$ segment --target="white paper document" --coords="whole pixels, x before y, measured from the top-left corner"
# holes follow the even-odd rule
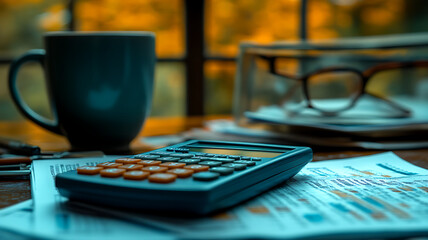
[[[18,240],[30,238],[33,234],[33,215],[32,200],[28,200],[0,210],[0,239],[8,240],[9,239]]]
[[[216,239],[272,238],[291,239],[316,238],[349,238],[360,239],[366,237],[428,236],[428,170],[417,167],[401,159],[392,152],[370,156],[310,163],[292,179],[260,196],[231,209],[213,216],[198,218],[163,217],[158,215],[146,215],[114,210],[93,205],[81,204],[78,208],[68,209],[64,198],[59,195],[54,185],[54,175],[65,170],[78,166],[103,162],[110,159],[83,159],[44,161],[33,162],[33,188],[34,210],[30,201],[0,211],[0,230],[4,229],[27,236],[32,236],[49,239]]]
[[[261,238],[273,238],[290,239],[314,237],[324,238],[360,238],[377,236],[382,237],[415,236],[428,235],[428,170],[417,167],[401,159],[393,153],[385,153],[364,157],[360,157],[344,160],[335,160],[310,163],[296,176],[282,185],[254,199],[228,211],[206,218],[189,219],[130,214],[118,211],[112,214],[137,222],[148,223],[173,231],[181,238],[190,239],[202,239]]]
[[[0,211],[0,228],[15,232],[20,232],[24,235],[47,239],[86,239],[90,240],[95,239],[111,240],[124,239],[172,239],[172,236],[157,230],[123,221],[98,213],[92,211],[72,210],[66,207],[64,203],[67,199],[61,196],[55,187],[54,178],[56,174],[75,169],[80,166],[87,165],[94,165],[100,162],[104,162],[118,158],[114,156],[107,156],[103,158],[62,159],[50,160],[43,160],[33,161],[32,168],[32,186],[33,208],[28,208],[28,202],[24,209],[20,208],[13,208]]]

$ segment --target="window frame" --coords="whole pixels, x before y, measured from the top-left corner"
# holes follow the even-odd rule
[[[210,56],[206,54],[205,33],[204,34],[205,22],[205,0],[183,0],[185,23],[185,52],[184,57],[166,58],[158,58],[157,62],[182,62],[185,66],[185,92],[186,97],[185,106],[185,110],[186,116],[205,116],[204,108],[205,104],[204,93],[205,89],[204,78],[204,66],[206,61],[232,62],[236,62],[236,57]],[[307,36],[306,24],[307,20],[307,0],[301,0],[300,15],[300,24],[299,35],[301,40],[306,40]],[[69,0],[66,4],[69,20],[66,24],[66,31],[76,31],[75,5],[78,0]],[[0,65],[4,65],[9,64],[13,61],[13,57],[0,56]]]

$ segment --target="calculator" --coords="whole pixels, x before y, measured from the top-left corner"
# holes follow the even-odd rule
[[[55,184],[61,195],[67,197],[72,201],[79,201],[102,206],[136,210],[179,212],[191,213],[201,215],[206,214],[235,205],[259,194],[289,179],[299,172],[306,164],[312,160],[312,149],[304,147],[237,142],[191,140],[171,146],[136,155],[118,158],[112,161],[100,163],[95,166],[85,166],[79,167],[75,170],[59,174],[55,177]]]

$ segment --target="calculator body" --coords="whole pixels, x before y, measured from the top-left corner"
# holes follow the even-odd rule
[[[169,156],[184,156],[188,159],[208,158],[226,162],[225,167],[229,161],[233,166],[241,164],[233,162],[245,162],[250,164],[244,169],[236,170],[227,175],[220,175],[217,179],[205,181],[194,177],[180,178],[171,183],[154,183],[146,180],[140,181],[129,180],[122,178],[108,178],[97,175],[86,175],[78,174],[76,170],[71,171],[57,175],[55,181],[60,194],[74,200],[95,204],[119,208],[158,211],[167,211],[205,214],[232,206],[257,195],[292,177],[300,171],[306,164],[312,160],[312,150],[307,147],[300,147],[265,144],[236,142],[191,140],[182,143],[129,157],[134,158],[142,158],[149,156],[159,156],[158,154]]]

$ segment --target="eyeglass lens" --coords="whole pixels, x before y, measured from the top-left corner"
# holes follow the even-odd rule
[[[399,103],[407,98],[410,98],[422,100],[428,100],[428,67],[411,67],[409,68],[398,68],[379,71],[372,76],[368,82],[365,90],[368,92]]]
[[[313,107],[322,111],[331,112],[337,112],[351,107],[356,97],[360,94],[362,85],[362,80],[360,75],[351,71],[332,71],[323,73],[315,74],[309,77],[307,83],[308,96],[310,102]]]

